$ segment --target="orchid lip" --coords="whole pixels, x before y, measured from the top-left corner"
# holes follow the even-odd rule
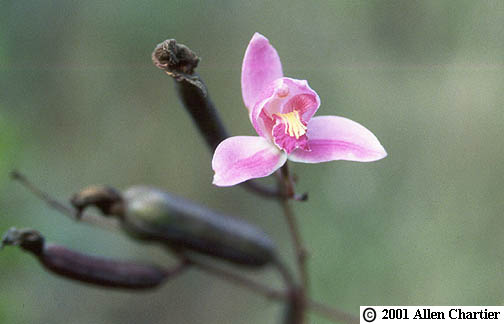
[[[279,117],[284,124],[286,124],[285,134],[287,134],[291,137],[295,137],[297,139],[306,133],[307,127],[301,122],[299,114],[297,110],[287,113],[280,113],[274,114]]]
[[[257,98],[253,108],[249,115],[253,126],[259,135],[271,140],[272,129],[278,121],[287,124],[286,132],[299,139],[308,130],[304,128],[320,106],[320,100],[316,92],[310,88],[307,81],[285,77],[281,77],[269,83]],[[296,110],[299,116],[292,114],[288,114]]]

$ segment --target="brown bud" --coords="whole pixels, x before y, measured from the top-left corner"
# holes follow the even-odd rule
[[[71,198],[71,203],[77,210],[77,218],[79,218],[82,213],[87,207],[92,206],[98,208],[103,214],[108,216],[120,214],[122,206],[122,198],[120,193],[112,187],[100,185],[101,186],[91,186],[84,189]]]

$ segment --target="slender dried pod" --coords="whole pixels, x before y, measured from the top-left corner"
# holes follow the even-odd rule
[[[212,101],[210,100],[206,86],[198,74],[194,72],[200,60],[198,56],[184,44],[177,43],[175,39],[170,39],[158,44],[152,54],[153,63],[172,77],[176,81],[176,89],[184,106],[197,126],[201,134],[205,139],[212,153],[219,143],[229,136],[222,122]]]
[[[200,59],[192,50],[185,45],[179,43],[174,39],[168,39],[156,46],[152,54],[152,60],[155,66],[162,70],[174,79],[177,93],[181,102],[191,117],[207,144],[212,154],[218,145],[224,140],[230,136],[224,125],[213,102],[210,98],[207,88],[202,78],[195,71]],[[278,189],[264,186],[254,181],[248,181],[242,184],[247,189],[265,198],[276,198],[281,197],[282,193]]]
[[[139,290],[153,288],[157,287],[165,281],[169,276],[174,274],[181,269],[176,269],[172,271],[166,270],[154,265],[149,265],[126,261],[121,261],[80,253],[58,245],[45,243],[44,237],[38,231],[30,229],[21,229],[11,228],[4,237],[2,241],[2,246],[9,245],[18,245],[23,249],[35,255],[45,269],[60,276],[74,280],[104,287],[118,288]]]

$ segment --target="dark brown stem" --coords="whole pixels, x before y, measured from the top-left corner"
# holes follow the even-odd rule
[[[214,152],[219,143],[229,137],[229,134],[225,128],[219,116],[218,111],[209,96],[207,88],[203,80],[195,71],[199,61],[199,57],[185,45],[178,43],[173,39],[169,39],[157,45],[152,55],[152,59],[155,65],[164,71],[175,80],[176,90],[183,105],[186,109],[205,140],[211,152]],[[248,190],[266,198],[277,198],[281,195],[277,190],[265,186],[252,180],[241,185]]]

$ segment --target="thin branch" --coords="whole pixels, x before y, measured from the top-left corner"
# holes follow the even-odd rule
[[[312,300],[307,299],[307,308],[311,311],[319,315],[336,322],[342,322],[351,324],[355,324],[360,322],[358,317],[340,310]]]
[[[201,270],[214,276],[238,285],[243,287],[265,297],[269,299],[278,300],[285,300],[287,296],[285,292],[280,290],[274,289],[270,287],[250,279],[235,272],[225,269],[219,267],[208,263],[197,260],[194,258],[189,258],[189,262]]]
[[[281,193],[277,190],[274,188],[266,186],[254,180],[248,180],[248,181],[241,183],[240,186],[251,192],[252,192],[264,198],[273,199],[280,199],[281,197]]]
[[[273,300],[284,301],[289,298],[287,292],[272,288],[264,284],[257,282],[235,272],[227,270],[221,268],[188,256],[183,256],[182,260],[186,260],[188,263],[207,273],[220,278],[231,283],[241,286],[257,294]],[[64,215],[74,220],[86,222],[110,230],[121,230],[117,223],[110,223],[103,217],[84,212],[79,220],[75,216],[76,210],[71,207],[66,205],[55,199],[31,183],[25,176],[15,170],[11,175],[14,180],[18,181],[31,192],[42,200],[47,203],[49,207],[55,209]],[[355,323],[359,322],[358,318],[345,312],[311,300],[307,297],[305,300],[307,308],[315,313],[335,322]],[[181,270],[185,269],[184,265]]]
[[[207,273],[224,280],[243,287],[255,293],[272,300],[283,301],[289,298],[288,294],[284,291],[278,290],[257,282],[239,274],[192,258],[188,261],[199,269]],[[311,300],[307,298],[306,303],[306,307],[315,313],[335,322],[358,323],[359,319],[352,315],[345,312]]]
[[[48,194],[40,189],[32,183],[22,174],[15,170],[10,173],[11,178],[19,182],[33,194],[40,199],[46,203],[50,208],[54,209],[67,216],[72,220],[77,221],[84,220],[86,223],[111,230],[114,230],[118,228],[118,224],[117,220],[110,218],[106,218],[91,214],[87,213],[77,216],[77,211],[71,207],[53,198]]]

